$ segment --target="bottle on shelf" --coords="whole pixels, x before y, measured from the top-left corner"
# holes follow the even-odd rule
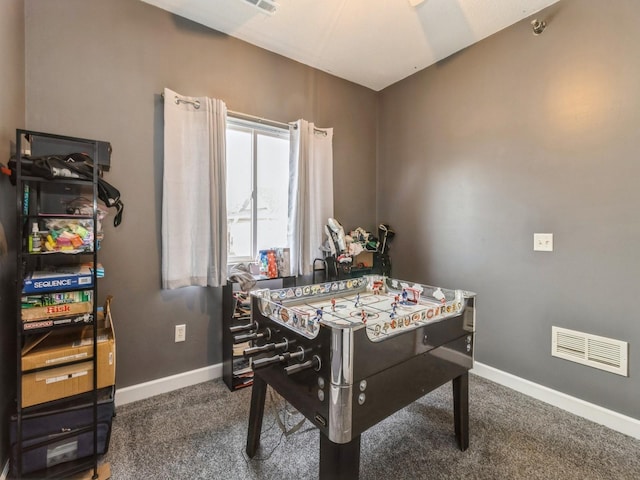
[[[42,239],[39,230],[37,222],[34,222],[32,226],[32,233],[29,239],[29,251],[32,253],[36,253],[41,252],[42,246]]]

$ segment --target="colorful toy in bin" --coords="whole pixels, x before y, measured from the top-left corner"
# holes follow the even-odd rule
[[[55,219],[48,219],[46,222],[46,230],[43,234],[44,238],[43,247],[43,251],[50,252],[65,252],[69,253],[86,252],[91,252],[93,249],[93,219]]]

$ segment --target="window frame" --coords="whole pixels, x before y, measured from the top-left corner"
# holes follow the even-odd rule
[[[251,217],[250,233],[251,256],[231,256],[227,248],[227,260],[228,264],[235,264],[245,262],[252,262],[256,260],[258,252],[258,177],[257,173],[258,167],[258,136],[262,135],[275,138],[286,139],[289,145],[289,150],[291,145],[291,133],[288,125],[256,118],[239,114],[235,114],[227,113],[226,131],[231,130],[250,133],[252,137],[251,144]],[[229,218],[227,211],[227,223]],[[229,184],[227,184],[227,191],[229,188]],[[228,156],[226,160],[228,166]]]

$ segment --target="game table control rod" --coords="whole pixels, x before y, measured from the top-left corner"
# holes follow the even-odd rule
[[[319,371],[321,368],[321,360],[318,355],[314,355],[311,359],[305,362],[297,364],[292,365],[285,367],[285,371],[288,375],[292,375],[307,369],[312,368],[316,371]]]
[[[267,327],[264,331],[260,332],[256,332],[242,335],[238,335],[234,337],[234,344],[242,343],[247,341],[260,339],[263,338],[268,341],[271,337],[271,329]]]
[[[243,356],[247,357],[273,351],[283,350],[287,350],[296,343],[295,339],[290,341],[285,338],[282,342],[278,343],[270,343],[260,346],[249,347],[243,351]]]
[[[304,349],[301,345],[296,352],[285,352],[281,354],[270,357],[259,359],[254,361],[252,366],[254,370],[265,367],[280,363],[283,363],[289,360],[296,360],[300,361],[304,359],[306,355],[311,353],[311,349]]]
[[[256,330],[258,329],[258,325],[256,322],[252,322],[244,325],[238,325],[229,327],[229,331],[232,333],[238,333],[246,331]]]

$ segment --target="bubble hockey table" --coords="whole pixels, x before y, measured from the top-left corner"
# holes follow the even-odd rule
[[[451,290],[372,275],[353,279],[274,290],[264,289],[251,292],[253,333],[243,336],[242,340],[253,339],[255,345],[244,350],[244,356],[251,357],[254,372],[246,450],[249,457],[254,457],[259,446],[267,387],[269,385],[320,430],[320,453],[319,476],[321,480],[357,479],[359,474],[360,436],[367,429],[448,381],[452,381],[455,437],[460,450],[466,450],[469,444],[468,423],[468,370],[472,368],[475,324],[475,294],[464,290]]]

